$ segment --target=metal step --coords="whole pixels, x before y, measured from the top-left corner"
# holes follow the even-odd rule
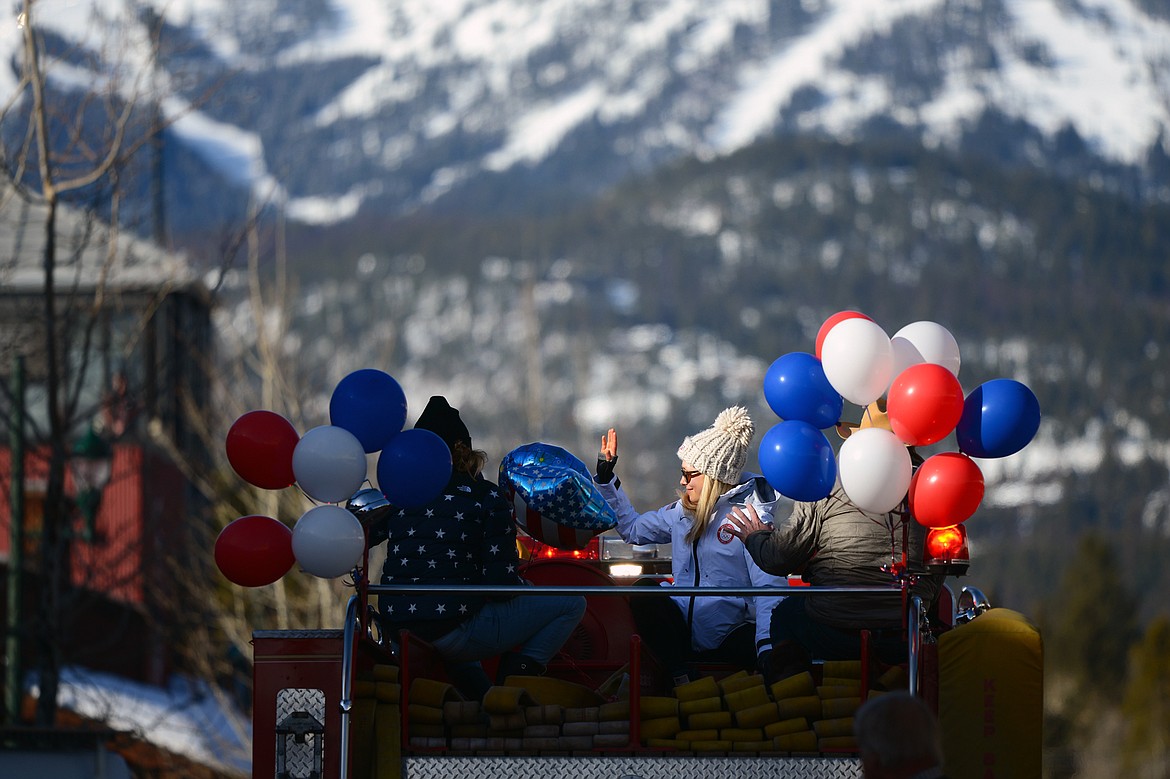
[[[418,756],[404,758],[404,779],[473,779],[492,777],[511,779],[684,779],[709,779],[713,777],[735,777],[739,779],[860,779],[862,775],[860,761],[854,756],[830,757],[795,757],[787,756],[765,757],[687,757],[663,756]]]

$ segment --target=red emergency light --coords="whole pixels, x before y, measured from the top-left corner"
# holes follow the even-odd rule
[[[970,556],[966,530],[963,524],[930,529],[925,542],[924,563],[933,571],[957,576],[965,574],[969,568]]]
[[[599,541],[595,535],[584,548],[571,550],[559,548],[539,541],[525,534],[518,534],[518,542],[522,559],[531,559],[586,560],[595,561],[600,559]]]

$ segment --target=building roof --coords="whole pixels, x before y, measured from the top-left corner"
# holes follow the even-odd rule
[[[165,689],[74,666],[63,669],[58,701],[60,707],[115,731],[130,733],[140,740],[213,770],[217,775],[249,776],[251,771],[251,723],[246,714],[238,710],[225,692],[211,688],[203,682],[180,676],[173,677]]]
[[[156,290],[168,284],[178,288],[202,288],[200,280],[183,255],[167,251],[124,230],[114,230],[87,213],[65,206],[58,208],[57,241],[57,262],[54,281],[60,291],[87,291],[99,288],[124,291]],[[0,293],[39,294],[44,288],[44,255],[48,209],[45,205],[24,200],[8,183],[0,182]]]

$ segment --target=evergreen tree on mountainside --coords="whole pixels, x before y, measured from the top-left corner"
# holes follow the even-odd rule
[[[1105,700],[1116,700],[1124,681],[1129,651],[1138,634],[1136,599],[1121,577],[1117,556],[1112,546],[1100,536],[1090,533],[1082,538],[1065,571],[1054,599],[1049,605],[1050,624],[1045,632],[1046,666],[1050,672],[1068,676],[1079,693],[1100,695]]]
[[[1086,778],[1164,774],[1119,773],[1123,758],[1117,747],[1129,727],[1120,704],[1126,688],[1128,661],[1139,633],[1137,626],[1137,599],[1127,584],[1113,544],[1097,532],[1086,532],[1066,564],[1058,585],[1045,603],[1038,621],[1042,627],[1045,672],[1044,779]],[[1049,544],[1048,557],[1054,557],[1053,551],[1064,544]],[[1061,538],[1060,533],[1052,531],[1048,538]],[[1145,738],[1145,730],[1137,738]]]
[[[1141,640],[1130,653],[1129,676],[1122,707],[1127,729],[1122,756],[1122,768],[1127,776],[1167,776],[1170,771],[1170,618],[1160,617],[1150,623]]]

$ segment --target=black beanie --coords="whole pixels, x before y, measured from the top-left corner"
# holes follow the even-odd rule
[[[470,432],[460,418],[459,411],[449,405],[448,401],[442,396],[432,396],[415,424],[415,428],[428,430],[438,435],[447,445],[449,449],[454,450],[456,442],[464,441],[470,449],[471,442]]]

